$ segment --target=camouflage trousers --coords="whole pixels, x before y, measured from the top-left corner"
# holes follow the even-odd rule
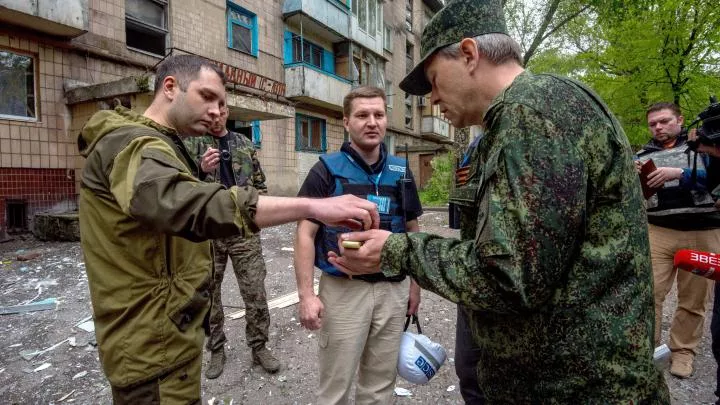
[[[222,305],[221,288],[229,256],[232,264],[246,311],[246,340],[249,347],[253,349],[260,348],[268,341],[269,313],[264,282],[266,275],[266,269],[262,253],[260,235],[256,234],[248,239],[236,236],[213,241],[214,249],[215,272],[212,290],[212,306],[210,314],[210,334],[206,347],[210,350],[216,350],[221,348],[227,340],[224,330],[224,313]]]

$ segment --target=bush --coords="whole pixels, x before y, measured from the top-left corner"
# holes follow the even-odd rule
[[[435,156],[431,162],[433,170],[432,176],[426,185],[424,189],[419,192],[420,199],[423,205],[443,205],[447,204],[451,187],[453,180],[455,168],[455,157],[453,153],[445,153],[447,154]]]

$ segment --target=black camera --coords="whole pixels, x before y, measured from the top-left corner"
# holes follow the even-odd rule
[[[226,149],[222,149],[221,152],[220,156],[223,161],[229,161],[231,160],[231,156],[230,152]]]
[[[697,129],[697,141],[688,141],[688,145],[694,152],[700,144],[709,145],[716,145],[720,144],[720,104],[715,96],[710,96],[710,105],[703,111],[699,113],[697,119],[688,126],[688,129],[700,124]]]

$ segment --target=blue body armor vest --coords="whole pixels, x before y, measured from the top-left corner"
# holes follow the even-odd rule
[[[402,208],[400,184],[406,169],[406,160],[387,155],[382,171],[375,174],[369,174],[359,166],[351,156],[343,152],[337,152],[321,156],[320,159],[324,164],[335,180],[335,188],[332,196],[351,194],[361,198],[368,199],[368,195],[383,197],[387,205],[386,213],[380,212],[380,228],[395,233],[400,233],[405,231],[404,213]],[[348,228],[325,226],[320,227],[315,239],[315,265],[323,271],[336,276],[345,276],[342,272],[334,268],[327,260],[327,255],[329,251],[339,252],[337,240],[340,234],[352,231]],[[379,211],[384,211],[380,205],[386,204],[379,204]]]

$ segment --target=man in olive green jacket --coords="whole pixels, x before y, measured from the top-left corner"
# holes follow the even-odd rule
[[[180,135],[199,136],[205,134],[225,103],[224,75],[216,66],[197,56],[182,55],[167,58],[157,69],[154,100],[143,115],[123,108],[98,112],[86,124],[78,140],[79,151],[87,159],[82,178],[80,197],[80,230],[93,309],[101,364],[110,383],[115,404],[176,403],[200,403],[200,376],[203,330],[210,303],[209,289],[212,278],[212,259],[209,239],[237,235],[251,235],[263,227],[310,218],[330,223],[353,223],[357,226],[376,227],[379,220],[374,204],[358,198],[316,200],[260,196],[250,186],[225,189],[220,184],[199,182],[197,166],[183,145]]]

